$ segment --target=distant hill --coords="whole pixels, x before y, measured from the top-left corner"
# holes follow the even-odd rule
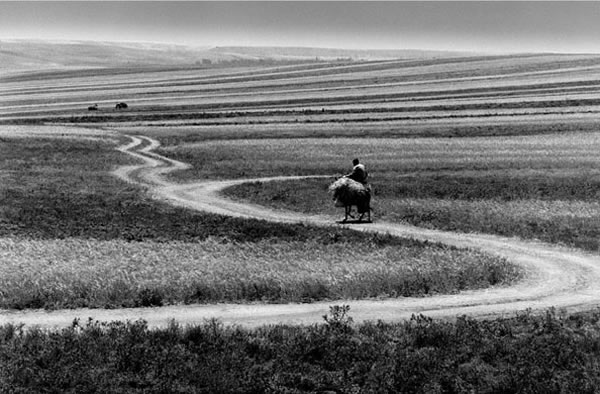
[[[166,65],[194,63],[198,59],[199,53],[204,52],[207,48],[191,49],[183,46],[143,44],[93,42],[63,42],[23,41],[19,40],[9,41],[0,41],[0,69],[23,70],[46,68],[84,68],[107,67],[130,65]]]
[[[327,48],[293,47],[216,47],[210,50],[211,53],[225,55],[249,58],[262,59],[268,58],[278,60],[307,59],[319,59],[326,60],[343,59],[366,60],[407,59],[418,59],[442,57],[470,56],[474,53],[443,51],[411,50],[358,50]]]
[[[72,69],[108,67],[190,65],[237,61],[294,61],[303,60],[360,59],[364,60],[425,58],[459,56],[466,54],[455,52],[408,50],[355,50],[291,47],[193,47],[178,45],[139,43],[96,42],[84,41],[62,41],[0,40],[0,73],[22,72],[32,70]]]

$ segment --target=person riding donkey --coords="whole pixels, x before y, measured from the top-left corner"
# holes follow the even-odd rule
[[[355,158],[352,162],[353,166],[352,172],[343,176],[344,178],[348,178],[353,180],[361,184],[366,192],[367,196],[366,200],[362,201],[357,206],[357,211],[362,214],[360,215],[361,220],[365,212],[369,212],[369,222],[370,220],[370,214],[371,186],[367,183],[368,177],[368,173],[364,165],[360,163],[359,159]],[[352,212],[347,211],[347,215],[353,218],[355,217],[350,213]]]

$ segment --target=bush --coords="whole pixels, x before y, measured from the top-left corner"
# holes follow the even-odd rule
[[[306,326],[269,326],[253,330],[224,326],[215,320],[184,328],[174,323],[163,329],[149,329],[144,321],[103,323],[92,321],[82,324],[78,321],[58,332],[48,332],[11,325],[0,327],[0,392],[192,392],[196,393],[307,392],[425,393],[434,392],[504,392],[558,393],[565,392],[591,393],[600,391],[600,371],[596,360],[600,357],[600,312],[567,316],[551,310],[542,315],[523,313],[514,318],[480,321],[461,316],[454,322],[437,321],[423,316],[415,316],[407,322],[391,324],[379,322],[351,324],[344,306],[332,307],[325,324]]]

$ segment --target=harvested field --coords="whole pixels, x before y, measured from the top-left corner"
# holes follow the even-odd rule
[[[110,70],[87,71],[83,77],[77,71],[49,74],[42,80],[34,74],[28,79],[26,75],[0,77],[4,89],[0,96],[0,123],[80,123],[109,124],[115,127],[176,127],[188,125],[201,134],[210,128],[227,126],[241,133],[249,126],[256,125],[266,129],[310,124],[313,129],[326,129],[330,135],[341,135],[337,125],[341,124],[346,128],[364,128],[368,134],[385,128],[390,135],[420,134],[419,128],[432,122],[444,122],[448,133],[457,121],[518,122],[541,122],[558,117],[564,123],[590,122],[595,124],[600,108],[599,94],[600,57],[592,55],[523,55],[519,56],[482,56],[411,60],[360,61],[338,61],[262,67],[173,69],[167,68],[132,70],[125,74],[117,68],[113,79],[105,79]],[[130,107],[125,111],[115,111],[115,102],[126,101]],[[489,132],[472,128],[466,131],[468,135],[481,135]],[[99,111],[87,112],[87,105],[99,103]]]

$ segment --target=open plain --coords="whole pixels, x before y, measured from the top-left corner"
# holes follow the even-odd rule
[[[192,335],[175,324],[197,325],[201,337],[235,337],[236,328],[222,328],[221,323],[257,329],[243,332],[245,357],[261,354],[276,334],[263,325],[302,324],[282,335],[323,335],[345,344],[401,329],[419,352],[436,342],[426,336],[476,331],[484,338],[538,338],[556,332],[588,352],[599,331],[596,311],[600,303],[600,229],[598,151],[600,139],[600,56],[541,54],[479,56],[424,54],[408,58],[222,62],[179,66],[170,64],[141,68],[108,67],[34,72],[17,70],[0,74],[0,197],[0,318],[7,347],[12,337],[25,338],[38,327],[86,334],[169,330],[176,338]],[[336,177],[348,171],[351,158],[358,157],[368,166],[374,191],[374,224],[342,224],[326,188]],[[510,375],[508,355],[499,367],[488,353],[456,373],[475,387],[514,388],[529,380],[476,383],[468,375],[483,365],[496,373]],[[594,356],[571,353],[564,371]],[[303,355],[300,359],[312,368],[327,357]],[[401,338],[394,335],[393,359],[400,364]],[[89,318],[99,321],[130,321],[111,325],[79,324]],[[323,389],[339,372],[314,378]],[[595,366],[586,364],[586,378],[593,380]],[[288,376],[280,388],[299,386]],[[570,314],[556,317],[553,307]],[[119,101],[129,104],[125,109],[114,108]],[[233,362],[224,369],[233,370],[240,366]]]

